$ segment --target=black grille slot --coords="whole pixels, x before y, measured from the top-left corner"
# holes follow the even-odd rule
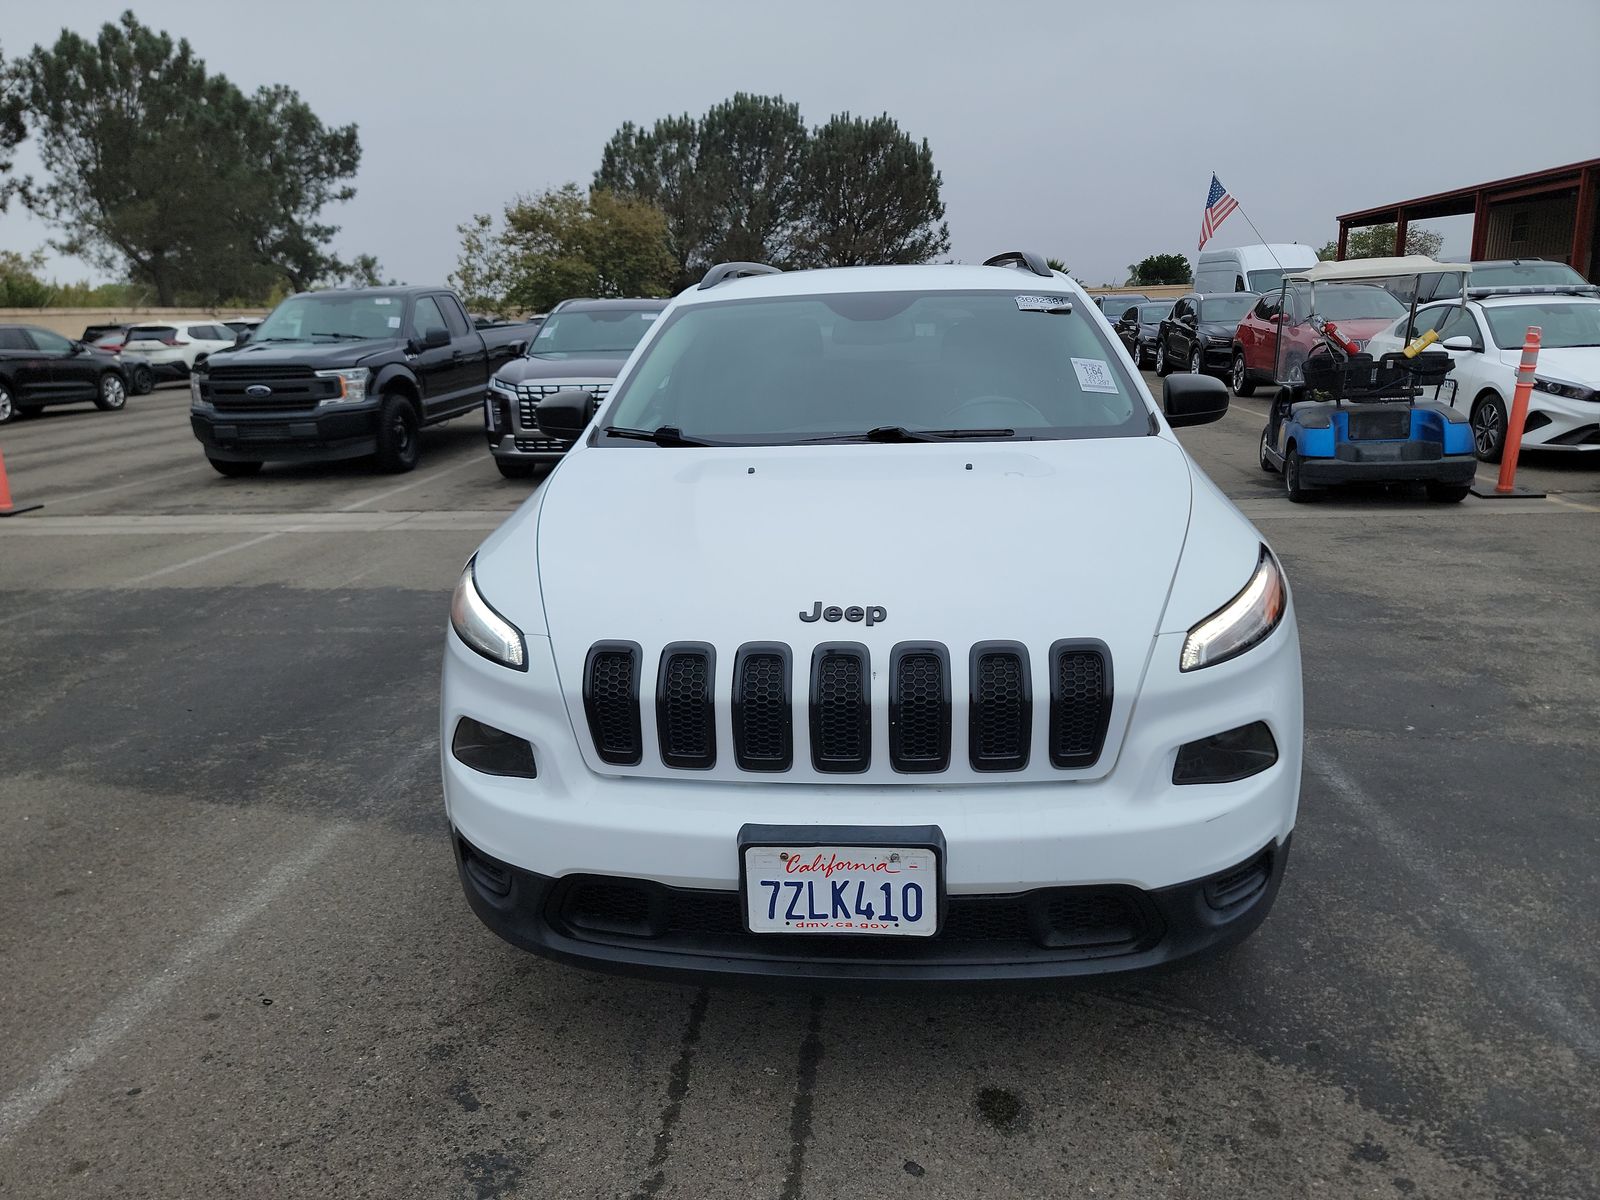
[[[1225,911],[1242,905],[1261,893],[1266,887],[1270,878],[1273,848],[1269,846],[1249,861],[1216,876],[1206,882],[1203,889],[1207,902],[1212,908]]]
[[[969,760],[974,771],[1006,771],[1023,769],[1028,764],[1032,729],[1032,705],[1030,664],[1026,648],[1015,642],[986,642],[973,647],[970,658]]]
[[[598,756],[605,762],[618,765],[636,765],[641,757],[639,702],[640,647],[634,643],[596,643],[590,650],[584,672],[584,702],[591,733]]]
[[[857,644],[826,644],[815,648],[812,660],[810,716],[813,767],[819,772],[850,773],[867,770],[870,762],[870,716],[869,657],[865,646]]]
[[[713,689],[715,656],[711,647],[703,644],[677,643],[666,647],[662,655],[657,684],[657,723],[661,756],[664,764],[674,768],[704,769],[715,764],[715,738]]]
[[[950,689],[947,651],[943,645],[931,644],[897,644],[891,655],[890,740],[890,760],[894,769],[903,772],[938,772],[948,768],[950,753]]]
[[[792,710],[789,649],[784,645],[756,643],[742,646],[737,653],[734,666],[732,708],[734,745],[737,765],[743,770],[780,772],[788,770],[792,764]]]
[[[1059,768],[1086,768],[1096,763],[1103,746],[1109,720],[1112,697],[1112,683],[1109,651],[1103,643],[1087,641],[1061,641],[1051,648],[1051,683],[1050,756],[1052,764]]]
[[[1048,946],[1081,948],[1127,946],[1142,939],[1149,928],[1146,916],[1127,895],[1116,891],[1064,888],[1051,890],[1038,910],[1043,922],[1040,940]]]

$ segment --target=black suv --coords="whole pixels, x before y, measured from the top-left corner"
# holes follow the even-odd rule
[[[1174,303],[1170,316],[1160,322],[1155,341],[1155,372],[1159,377],[1183,370],[1226,378],[1231,369],[1235,333],[1238,325],[1258,299],[1258,292],[1235,292],[1185,294]]]
[[[564,454],[571,444],[539,428],[536,414],[541,400],[563,391],[585,391],[604,397],[626,359],[668,303],[659,299],[573,299],[560,302],[547,316],[523,356],[501,367],[489,381],[485,412],[487,443],[501,474],[510,479],[530,476],[541,463],[553,463]]]
[[[0,425],[20,415],[31,415],[48,405],[91,401],[101,410],[116,411],[124,408],[129,391],[129,381],[120,356],[40,327],[17,325],[0,325]]]

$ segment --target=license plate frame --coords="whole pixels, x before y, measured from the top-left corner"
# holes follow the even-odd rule
[[[938,826],[807,826],[746,824],[740,829],[737,840],[741,923],[747,933],[759,936],[783,934],[800,937],[923,938],[935,936],[943,927],[947,906],[947,856],[944,836]],[[930,929],[913,932],[898,929],[816,928],[756,928],[751,921],[750,850],[815,850],[820,847],[837,849],[925,851],[932,855],[935,880],[933,893],[934,923]]]

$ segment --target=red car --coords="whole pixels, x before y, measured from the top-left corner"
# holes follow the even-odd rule
[[[1298,379],[1302,363],[1320,339],[1314,328],[1305,322],[1306,292],[1300,288],[1291,287],[1263,295],[1239,324],[1235,334],[1230,383],[1235,394],[1242,397],[1252,395],[1257,385],[1277,382],[1276,357],[1280,324],[1287,340],[1284,350],[1288,379]],[[1369,284],[1323,285],[1317,288],[1317,314],[1334,322],[1340,331],[1361,344],[1406,313],[1406,307],[1383,287]],[[1295,307],[1288,324],[1281,322],[1284,304]]]

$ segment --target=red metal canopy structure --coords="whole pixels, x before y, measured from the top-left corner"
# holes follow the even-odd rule
[[[1591,281],[1600,281],[1600,157],[1580,162],[1345,214],[1339,217],[1338,259],[1344,259],[1350,229],[1393,222],[1396,226],[1395,255],[1403,254],[1409,222],[1470,214],[1474,215],[1471,260],[1536,257],[1567,262]]]

